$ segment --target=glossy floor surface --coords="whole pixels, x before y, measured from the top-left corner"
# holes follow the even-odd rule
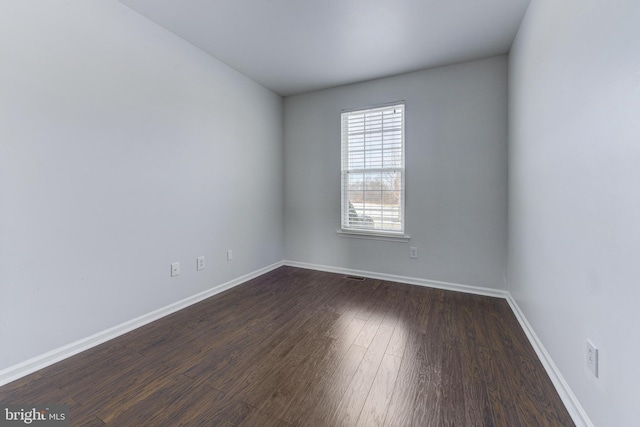
[[[282,267],[256,279],[0,388],[0,402],[21,404],[62,403],[70,405],[71,425],[154,426],[202,425],[287,426],[572,426],[572,421],[505,300],[369,279],[358,281],[336,274]]]

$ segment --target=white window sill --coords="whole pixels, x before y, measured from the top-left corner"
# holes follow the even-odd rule
[[[350,230],[337,230],[336,234],[341,237],[349,238],[366,239],[387,241],[398,242],[409,242],[411,236],[404,234],[376,233],[370,232],[362,232]]]

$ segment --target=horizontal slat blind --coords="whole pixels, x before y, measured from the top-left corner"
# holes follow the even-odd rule
[[[352,229],[363,232],[404,233],[404,103],[376,108],[346,112],[341,115],[342,143],[342,230]]]

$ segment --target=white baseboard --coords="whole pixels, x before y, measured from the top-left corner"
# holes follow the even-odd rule
[[[321,265],[285,260],[284,265],[288,266],[334,273],[359,276],[364,277],[403,283],[441,289],[462,292],[472,294],[502,298],[506,298],[508,294],[506,290],[502,290],[475,286],[446,282],[430,280],[418,278],[381,273]]]
[[[282,266],[284,262],[278,262],[209,289],[159,309],[82,339],[4,369],[0,371],[0,386],[1,386],[48,366],[117,337],[203,300],[229,289]]]
[[[577,427],[594,427],[588,416],[562,375],[520,308],[509,292],[506,299],[533,347],[569,413]]]

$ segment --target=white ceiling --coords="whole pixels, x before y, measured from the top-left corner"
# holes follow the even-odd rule
[[[119,0],[125,4],[230,66],[283,96],[300,93],[443,65],[508,53],[530,0]]]

